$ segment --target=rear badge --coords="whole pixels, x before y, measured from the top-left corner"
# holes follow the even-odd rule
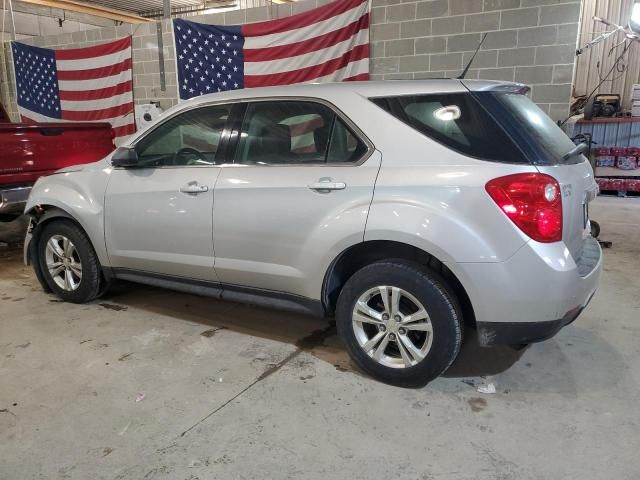
[[[572,185],[570,184],[563,184],[562,187],[562,192],[564,197],[570,197],[572,194]]]

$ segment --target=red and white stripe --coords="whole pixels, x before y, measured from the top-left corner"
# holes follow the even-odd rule
[[[242,33],[245,38],[244,51],[244,87],[253,87],[311,82],[321,82],[363,80],[369,79],[369,0],[338,0],[323,7],[282,19],[242,25]]]
[[[62,121],[75,122],[109,122],[113,127],[116,139],[133,134],[136,130],[134,112],[132,73],[131,36],[117,41],[86,48],[55,50],[56,65],[60,98]],[[42,115],[20,107],[20,113],[23,121],[48,122],[61,120]]]

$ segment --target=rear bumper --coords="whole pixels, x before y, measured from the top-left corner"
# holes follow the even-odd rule
[[[505,345],[517,345],[534,343],[544,341],[553,337],[565,326],[576,320],[589,303],[592,297],[590,297],[584,306],[577,307],[567,312],[563,318],[549,321],[533,322],[478,322],[477,327],[479,342],[482,346]]]
[[[597,289],[602,268],[602,255],[600,247],[596,239],[589,237],[583,240],[583,253],[581,258],[575,261],[563,243],[543,244],[531,241],[507,261],[498,263],[457,264],[459,278],[467,290],[474,310],[481,345],[513,344],[530,343],[546,340],[556,334],[561,328],[575,320],[589,302]]]
[[[18,216],[23,213],[28,198],[32,188],[31,186],[21,186],[23,187],[0,188],[0,214],[5,215],[14,215]]]

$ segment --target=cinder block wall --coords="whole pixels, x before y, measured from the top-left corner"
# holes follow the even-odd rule
[[[467,77],[516,81],[532,85],[532,98],[556,120],[566,116],[570,94],[580,6],[580,0],[372,0],[371,52],[372,79],[416,79],[457,76],[476,48],[483,32],[490,32]],[[51,48],[71,48],[91,45],[133,34],[134,96],[136,103],[159,101],[165,109],[177,103],[175,57],[170,21],[161,21],[166,88],[163,92],[160,85],[156,23],[112,27],[22,40],[33,45]],[[213,24],[238,24],[284,17],[326,4],[331,0],[305,0],[300,2],[193,17],[197,21]],[[11,98],[7,109],[17,119],[15,88],[9,55],[5,55],[10,74],[9,87]]]
[[[482,32],[489,32],[484,45],[477,56],[467,78],[495,79],[522,82],[532,86],[532,98],[554,119],[566,118],[570,96],[581,0],[372,0],[372,77],[376,79],[415,79],[458,76],[481,40]]]

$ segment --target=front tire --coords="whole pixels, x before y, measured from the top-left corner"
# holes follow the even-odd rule
[[[84,303],[95,299],[101,291],[102,278],[100,264],[89,239],[86,234],[79,226],[68,220],[54,220],[44,225],[38,240],[38,261],[44,280],[53,293],[65,301],[75,303]]]
[[[363,370],[374,377],[389,384],[405,387],[421,387],[442,374],[456,358],[462,342],[462,330],[460,310],[456,297],[448,288],[440,276],[427,268],[397,260],[389,260],[368,265],[355,273],[346,283],[339,296],[336,311],[336,320],[338,331],[355,363]]]

